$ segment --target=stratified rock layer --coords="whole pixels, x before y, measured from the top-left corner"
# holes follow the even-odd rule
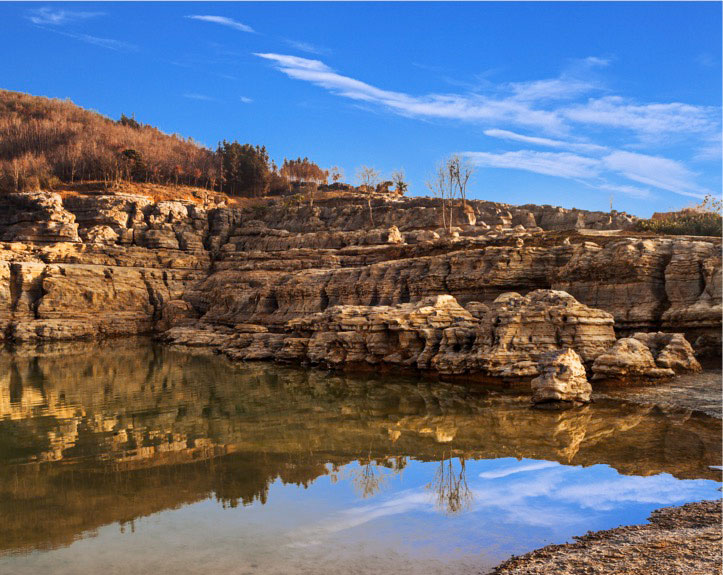
[[[532,380],[532,403],[538,404],[562,402],[577,403],[589,403],[592,392],[592,388],[587,379],[586,371],[579,355],[572,348],[560,351],[550,352],[543,355],[540,362],[540,376]]]
[[[366,363],[378,361],[436,369],[449,374],[477,371],[501,376],[536,375],[538,358],[524,350],[573,347],[588,365],[609,341],[596,341],[594,314],[576,323],[565,322],[566,294],[551,308],[520,300],[541,289],[568,293],[581,305],[611,313],[618,334],[664,330],[684,333],[698,351],[719,352],[721,319],[720,241],[712,238],[640,238],[623,231],[617,236],[612,230],[630,228],[634,219],[624,214],[607,214],[540,206],[511,206],[471,200],[464,220],[460,208],[454,222],[462,225],[452,234],[442,233],[439,201],[427,198],[374,197],[372,206],[376,228],[370,230],[366,196],[350,193],[343,197],[319,197],[313,208],[276,199],[247,208],[176,201],[157,201],[128,194],[68,192],[64,195],[44,193],[8,194],[0,198],[0,335],[7,340],[44,340],[105,337],[175,329],[201,329],[197,341],[238,336],[235,349],[253,346],[238,356],[293,358],[307,354],[302,326],[313,316],[334,324],[329,311],[336,306],[370,308],[374,312],[358,311],[371,322],[386,321],[391,327],[363,336],[365,349],[359,352],[358,333],[347,343],[330,342],[334,356],[362,354]],[[380,333],[404,333],[382,318],[385,305],[406,313],[404,305],[417,305],[440,296],[450,296],[480,324],[470,328],[460,311],[450,325],[432,328],[442,353],[432,353],[425,335],[415,335],[409,342],[383,339]],[[316,330],[311,359],[329,337]],[[263,326],[264,335],[235,329],[239,326]],[[530,315],[523,328],[517,327],[519,314]]]
[[[611,349],[596,358],[592,368],[594,379],[626,379],[671,377],[677,373],[696,372],[701,370],[701,366],[695,357],[693,349],[681,333],[636,333],[632,338],[620,338]]]
[[[270,333],[265,328],[240,325],[231,328],[181,325],[168,330],[164,335],[165,342],[193,346],[214,346],[235,359],[272,359],[303,361],[337,368],[357,364],[408,367],[452,375],[475,374],[513,379],[529,378],[539,374],[539,361],[546,352],[569,348],[575,350],[583,360],[589,363],[615,343],[613,320],[611,314],[582,305],[567,293],[551,290],[537,290],[526,296],[511,292],[500,296],[488,306],[472,303],[473,314],[462,306],[450,295],[428,297],[418,302],[387,306],[332,306],[325,311],[288,321],[285,333]]]

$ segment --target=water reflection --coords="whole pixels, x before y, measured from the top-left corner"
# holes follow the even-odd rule
[[[465,459],[461,458],[457,459],[458,465],[458,470],[452,457],[441,459],[435,472],[433,482],[426,486],[433,492],[437,507],[441,510],[451,514],[460,512],[470,507],[474,497],[467,483]]]
[[[232,365],[215,356],[189,354],[143,343],[113,342],[105,345],[61,345],[0,355],[0,555],[0,569],[15,573],[81,573],[119,562],[118,573],[146,571],[204,572],[200,558],[214,555],[213,570],[248,568],[248,572],[331,572],[358,560],[361,573],[373,568],[415,572],[478,570],[509,555],[593,529],[644,520],[653,507],[715,496],[719,473],[708,466],[721,462],[720,420],[607,401],[567,412],[530,411],[527,396],[396,377],[348,376],[262,364]],[[168,542],[161,561],[151,553],[149,536]],[[87,552],[78,564],[80,549]]]

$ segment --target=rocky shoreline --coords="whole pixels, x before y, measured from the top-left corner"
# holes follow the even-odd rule
[[[514,557],[504,562],[493,571],[491,575],[513,575],[606,573],[612,575],[647,575],[651,573],[662,575],[717,575],[721,569],[721,500],[686,504],[680,507],[662,508],[651,513],[649,524],[620,527],[576,537],[574,543],[547,546],[519,557]]]
[[[223,197],[199,190],[197,202],[159,201],[128,193],[86,192],[8,194],[0,198],[0,338],[12,342],[35,342],[156,333],[171,343],[213,346],[235,359],[277,359],[332,366],[355,364],[403,366],[445,374],[531,379],[540,375],[540,354],[572,348],[595,379],[653,379],[698,369],[694,356],[720,352],[721,300],[720,238],[642,237],[630,231],[634,217],[541,206],[512,206],[472,200],[456,220],[464,223],[450,232],[441,229],[438,200],[377,195],[371,203],[377,228],[368,229],[366,195],[319,197],[313,208],[272,197],[246,208],[225,205]]]

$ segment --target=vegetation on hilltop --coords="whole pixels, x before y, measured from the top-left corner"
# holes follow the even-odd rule
[[[213,187],[220,178],[219,167],[215,154],[192,140],[176,135],[168,135],[153,127],[124,116],[117,122],[92,111],[85,110],[68,101],[36,97],[16,92],[0,91],[0,187],[4,190],[19,190],[37,188],[51,188],[59,182],[72,183],[81,180],[101,180],[107,182],[120,180]]]
[[[713,236],[721,237],[723,233],[723,201],[708,194],[702,202],[692,207],[674,212],[654,214],[652,218],[637,221],[638,230],[661,234],[678,235]]]
[[[122,182],[200,187],[234,196],[255,197],[305,192],[313,204],[313,192],[331,178],[333,182],[331,189],[345,189],[340,181],[344,174],[337,166],[325,171],[309,159],[284,160],[280,168],[270,159],[266,147],[223,141],[214,152],[189,138],[167,133],[123,114],[117,122],[96,112],[80,108],[68,100],[53,99],[0,90],[0,191],[19,191],[31,189],[54,189],[61,185],[100,180],[106,185]]]

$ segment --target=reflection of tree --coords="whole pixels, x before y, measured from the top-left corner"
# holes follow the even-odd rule
[[[448,513],[453,514],[460,512],[470,506],[473,500],[473,495],[467,484],[466,477],[465,459],[461,458],[456,459],[460,463],[459,473],[455,469],[454,459],[451,456],[448,460],[444,455],[436,471],[434,479],[427,487],[434,493],[438,507]]]
[[[385,458],[382,460],[373,460],[371,456],[359,461],[359,468],[351,471],[350,475],[351,481],[362,498],[369,498],[379,492],[391,476],[401,474],[408,463],[406,457]]]

